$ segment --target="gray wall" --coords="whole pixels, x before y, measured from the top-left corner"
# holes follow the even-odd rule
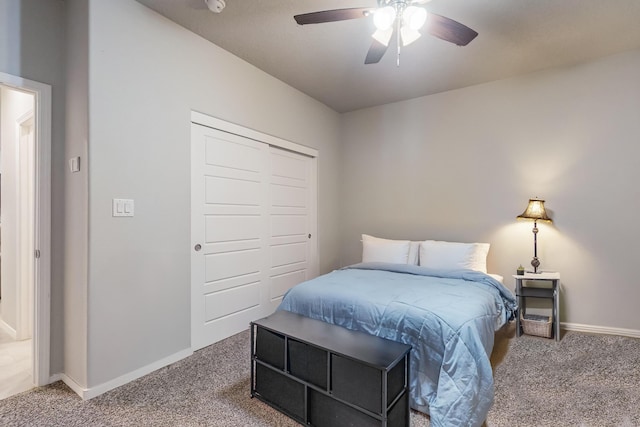
[[[553,216],[554,224],[539,224],[539,254],[543,269],[560,271],[562,278],[562,321],[595,326],[640,330],[640,318],[635,307],[640,296],[635,264],[640,257],[640,223],[635,214],[640,208],[640,146],[637,139],[640,134],[640,51],[633,51],[581,65],[558,69],[345,114],[342,118],[344,152],[340,169],[343,174],[341,201],[343,264],[358,262],[361,255],[360,233],[366,233],[388,238],[428,239],[490,242],[489,271],[506,276],[506,284],[513,289],[511,275],[519,264],[529,265],[533,251],[532,222],[517,222],[515,217],[523,211],[529,197],[542,196]]]
[[[338,184],[335,166],[338,162],[339,118],[337,113],[132,0],[89,0],[89,170],[88,324],[87,387],[94,387],[190,347],[190,111],[195,110],[319,150],[319,191],[320,271],[325,272],[337,265],[338,241]],[[112,218],[111,198],[130,198],[135,200],[135,218]],[[79,247],[77,257],[85,256]]]
[[[51,322],[51,373],[60,372],[63,368],[63,260],[64,234],[64,162],[65,78],[64,74],[65,42],[65,8],[63,0],[0,0],[0,71],[32,80],[52,85],[52,195],[52,235]]]
[[[66,143],[64,149],[64,159],[80,156],[80,171],[73,173],[65,166],[66,190],[64,196],[65,220],[65,241],[63,262],[65,274],[64,303],[64,374],[79,385],[86,386],[87,380],[88,312],[88,209],[89,191],[88,186],[89,170],[88,166],[89,96],[88,90],[89,64],[88,40],[89,36],[88,5],[87,0],[67,0],[66,5],[67,12],[66,17],[67,62],[66,67],[68,84],[66,94]]]

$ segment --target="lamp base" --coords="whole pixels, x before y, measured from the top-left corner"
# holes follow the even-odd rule
[[[540,262],[537,257],[538,256],[534,256],[534,257],[531,262],[531,266],[532,265],[534,269],[533,273],[538,273],[538,267],[540,266]]]

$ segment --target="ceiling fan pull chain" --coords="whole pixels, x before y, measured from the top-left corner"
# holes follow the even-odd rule
[[[401,66],[400,65],[401,43],[401,38],[400,29],[401,31],[402,18],[400,10],[398,10],[396,20],[396,30],[397,52],[397,67]]]

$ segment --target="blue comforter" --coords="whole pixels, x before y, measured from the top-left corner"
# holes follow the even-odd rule
[[[433,427],[479,426],[483,423],[493,402],[493,376],[489,358],[494,344],[494,332],[512,317],[516,306],[513,294],[491,276],[469,270],[446,271],[399,264],[366,263],[359,264],[329,273],[298,285],[288,291],[278,309],[289,311],[344,327],[412,345],[410,389],[411,408],[430,414]]]

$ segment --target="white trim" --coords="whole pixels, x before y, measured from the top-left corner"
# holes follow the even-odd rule
[[[60,373],[62,374],[57,374],[60,380],[64,382],[69,388],[81,397],[83,397],[83,396],[86,391],[86,389],[82,387],[76,382],[71,378],[66,375],[65,373]]]
[[[57,381],[62,381],[63,379],[64,374],[60,373],[55,373],[57,374],[54,374],[49,377],[48,383],[51,384]]]
[[[316,155],[310,162],[309,180],[311,184],[310,187],[309,202],[310,200],[309,212],[310,216],[309,220],[309,224],[311,224],[310,232],[312,235],[310,250],[310,259],[313,260],[309,268],[309,279],[316,278],[319,274],[319,266],[320,262],[319,255],[319,231],[318,210],[319,188],[318,165],[318,158]]]
[[[28,92],[35,95],[35,121],[36,143],[35,153],[36,161],[36,193],[35,197],[36,211],[35,247],[40,251],[40,257],[36,263],[36,286],[34,294],[34,302],[33,365],[33,381],[35,385],[40,386],[50,383],[50,340],[51,306],[50,301],[51,279],[51,143],[52,106],[51,86],[24,78],[0,72],[0,84],[22,91]]]
[[[34,109],[30,109],[30,110],[24,113],[19,117],[17,118],[16,123],[18,123],[18,126],[21,126],[26,122],[35,117],[35,111]],[[34,128],[35,126],[35,121],[34,123]]]
[[[591,325],[572,323],[568,323],[562,322],[561,327],[567,331],[571,331],[589,333],[599,334],[614,335],[622,336],[634,338],[640,338],[640,330],[629,329],[608,327]]]
[[[51,377],[60,379],[84,400],[89,400],[115,388],[119,387],[169,365],[177,362],[194,354],[190,349],[186,349],[159,360],[121,376],[91,388],[85,388],[81,386],[74,380],[63,373],[58,376]]]
[[[14,329],[2,319],[0,317],[0,329],[4,330],[7,334],[9,334],[12,339],[15,340],[17,339],[17,331]]]
[[[318,150],[296,143],[289,141],[270,135],[239,125],[216,118],[196,111],[191,111],[191,122],[254,140],[260,142],[265,143],[312,157],[318,157]]]
[[[16,274],[16,282],[18,315],[16,319],[16,332],[19,340],[33,338],[33,321],[35,317],[35,300],[36,278],[35,274],[36,262],[33,258],[35,248],[35,212],[36,206],[35,189],[37,185],[36,180],[36,172],[37,162],[35,158],[36,150],[35,95],[31,94],[33,101],[32,108],[16,119],[16,133],[18,144],[14,168],[16,172],[16,204],[17,220],[16,225],[18,232],[16,258],[17,263]],[[32,207],[25,212],[22,209],[24,186],[21,173],[24,150],[22,138],[22,128],[28,121],[32,121],[33,134],[31,143],[34,151],[29,155],[32,169],[33,176],[29,176],[29,192],[27,196],[32,198]],[[25,292],[24,278],[25,274],[23,267],[26,262],[32,271],[28,276],[27,286],[31,288]],[[27,240],[23,234],[25,222],[29,228],[28,233],[34,240]],[[36,371],[32,368],[32,373]]]

